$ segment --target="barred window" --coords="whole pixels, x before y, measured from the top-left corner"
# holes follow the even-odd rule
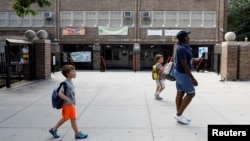
[[[204,14],[204,27],[216,27],[216,13],[213,11],[205,11]]]
[[[9,12],[9,26],[12,27],[19,27],[19,18],[15,13],[11,12],[10,14]]]
[[[85,16],[86,14],[86,27],[96,27],[97,26],[96,17],[96,12],[94,11],[86,11]]]
[[[179,22],[178,26],[181,27],[190,27],[191,26],[190,23],[190,11],[179,11]]]
[[[22,18],[20,18],[20,26],[23,27],[31,27],[31,20],[32,20],[31,16],[26,16]]]
[[[105,26],[109,25],[109,11],[99,11],[98,16],[98,26]]]
[[[82,11],[73,11],[73,25],[76,26],[83,26],[85,24],[84,21],[84,12]]]
[[[177,12],[175,11],[166,11],[165,16],[165,26],[168,27],[174,27],[178,25],[177,20]]]
[[[114,27],[118,27],[122,25],[122,20],[123,16],[121,11],[111,11],[110,14],[110,26]]]
[[[127,26],[132,27],[134,26],[134,12],[132,11],[123,11],[123,19],[122,23],[123,21],[123,26]]]
[[[144,27],[148,27],[152,26],[152,23],[151,12],[147,11],[142,11],[140,14],[141,18],[140,22],[141,20],[141,26]]]
[[[60,14],[60,25],[61,27],[68,26],[72,25],[72,19],[71,21],[72,17],[71,11],[61,11]]]
[[[43,18],[43,14],[44,13],[40,12],[35,16],[33,18],[33,26],[36,27],[42,27],[44,24]]]
[[[191,21],[191,27],[203,27],[203,12],[201,11],[192,11],[191,14],[191,18],[192,16]]]
[[[7,13],[5,12],[0,12],[0,27],[4,27],[7,26]]]
[[[164,15],[164,11],[154,11],[153,14],[152,19],[153,17],[152,25],[153,23],[153,27],[160,27],[165,26],[164,21],[164,17],[165,19]]]

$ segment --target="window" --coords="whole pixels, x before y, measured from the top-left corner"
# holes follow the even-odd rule
[[[151,13],[151,12],[146,11],[142,11],[141,14],[141,26],[144,27],[148,27],[152,26]]]
[[[179,11],[179,22],[178,26],[181,27],[190,27],[191,26],[190,23],[190,11]]]
[[[54,26],[54,20],[51,18],[47,19],[45,19],[45,26]]]
[[[7,13],[5,12],[0,12],[0,27],[4,27],[7,26]]]
[[[164,11],[154,11],[153,14],[152,18],[153,18],[152,24],[153,22],[153,27],[160,27],[165,26],[164,23]]]
[[[86,19],[86,25],[84,26],[89,27],[96,27],[97,25],[96,18],[97,20],[96,16],[96,12],[94,11],[86,11],[85,15],[86,15],[85,21]]]
[[[191,14],[191,18],[192,16],[191,21],[191,27],[203,27],[203,21],[202,23],[203,19],[202,21],[203,17],[203,12],[201,11],[192,11]]]
[[[73,25],[76,26],[83,26],[84,25],[84,21],[83,18],[84,20],[84,15],[83,11],[73,11]]]
[[[122,25],[122,21],[123,15],[121,14],[124,14],[120,11],[111,11],[110,14],[110,26],[114,27],[118,27]]]
[[[43,13],[41,12],[39,12],[38,15],[34,16],[33,19],[33,26],[36,27],[42,27],[44,25],[43,18]]]
[[[100,11],[98,14],[98,25],[101,26],[105,26],[109,25],[109,11]]]
[[[9,12],[9,26],[12,27],[19,27],[19,18],[15,13],[11,12],[10,14]]]
[[[71,16],[71,12],[69,11],[63,11],[61,12],[60,13],[60,18],[61,20],[60,21],[61,27],[68,26],[72,25]]]
[[[26,16],[22,18],[20,18],[20,26],[23,27],[31,27],[31,16]]]
[[[123,26],[128,26],[133,27],[134,25],[134,13],[131,11],[124,11],[123,14]]]
[[[177,23],[177,12],[173,11],[166,11],[165,18],[165,26],[168,27],[174,27],[178,26]]]
[[[204,14],[204,27],[216,27],[216,13],[213,11],[205,11]]]

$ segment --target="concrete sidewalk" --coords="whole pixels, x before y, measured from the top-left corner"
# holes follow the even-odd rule
[[[104,72],[94,71],[77,71],[77,78],[73,80],[76,88],[77,112],[78,118],[77,122],[80,130],[89,134],[88,138],[83,140],[90,141],[207,141],[207,124],[250,124],[250,104],[249,81],[239,82],[220,82],[220,77],[216,73],[210,72],[193,73],[200,85],[196,88],[196,95],[186,111],[184,115],[192,119],[190,125],[181,125],[173,118],[176,112],[175,107],[175,94],[176,96],[175,82],[165,81],[166,88],[162,94],[163,101],[157,101],[154,99],[155,83],[151,77],[151,72],[147,71],[136,72],[128,71],[108,71]],[[53,140],[68,141],[74,141],[74,134],[69,122],[63,125],[58,131],[61,136],[59,139],[53,139],[48,131],[57,121],[61,116],[61,111],[52,108],[51,101],[51,95],[52,89],[58,86],[59,82],[63,81],[64,77],[59,72],[52,75],[51,79],[42,81],[28,82],[27,81],[13,85],[10,89],[4,88],[0,89],[0,140],[5,141],[49,141]]]

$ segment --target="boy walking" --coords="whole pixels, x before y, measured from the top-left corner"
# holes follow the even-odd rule
[[[164,80],[164,76],[163,71],[165,70],[166,64],[163,66],[162,67],[163,59],[163,55],[159,54],[158,53],[155,57],[157,63],[156,64],[156,71],[158,74],[159,75],[157,80],[156,81],[156,86],[155,99],[158,100],[162,100],[162,97],[160,97],[160,93],[164,90],[165,86]]]
[[[75,133],[75,139],[83,139],[88,137],[88,135],[79,131],[76,122],[76,117],[75,98],[75,90],[74,86],[72,82],[72,79],[76,77],[76,74],[75,67],[71,65],[64,65],[62,68],[62,73],[66,78],[65,83],[66,81],[67,87],[66,91],[64,91],[64,87],[62,86],[59,91],[59,94],[58,94],[64,101],[62,108],[62,117],[53,128],[52,127],[49,131],[55,139],[60,137],[57,133],[57,129],[65,122],[70,119],[71,121],[71,125]]]

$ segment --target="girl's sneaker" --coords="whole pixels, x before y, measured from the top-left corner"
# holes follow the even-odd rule
[[[80,132],[76,135],[75,134],[75,139],[84,139],[88,137],[88,134]]]
[[[58,138],[61,137],[57,134],[57,130],[53,130],[53,129],[52,127],[49,131],[52,135],[54,138]]]

